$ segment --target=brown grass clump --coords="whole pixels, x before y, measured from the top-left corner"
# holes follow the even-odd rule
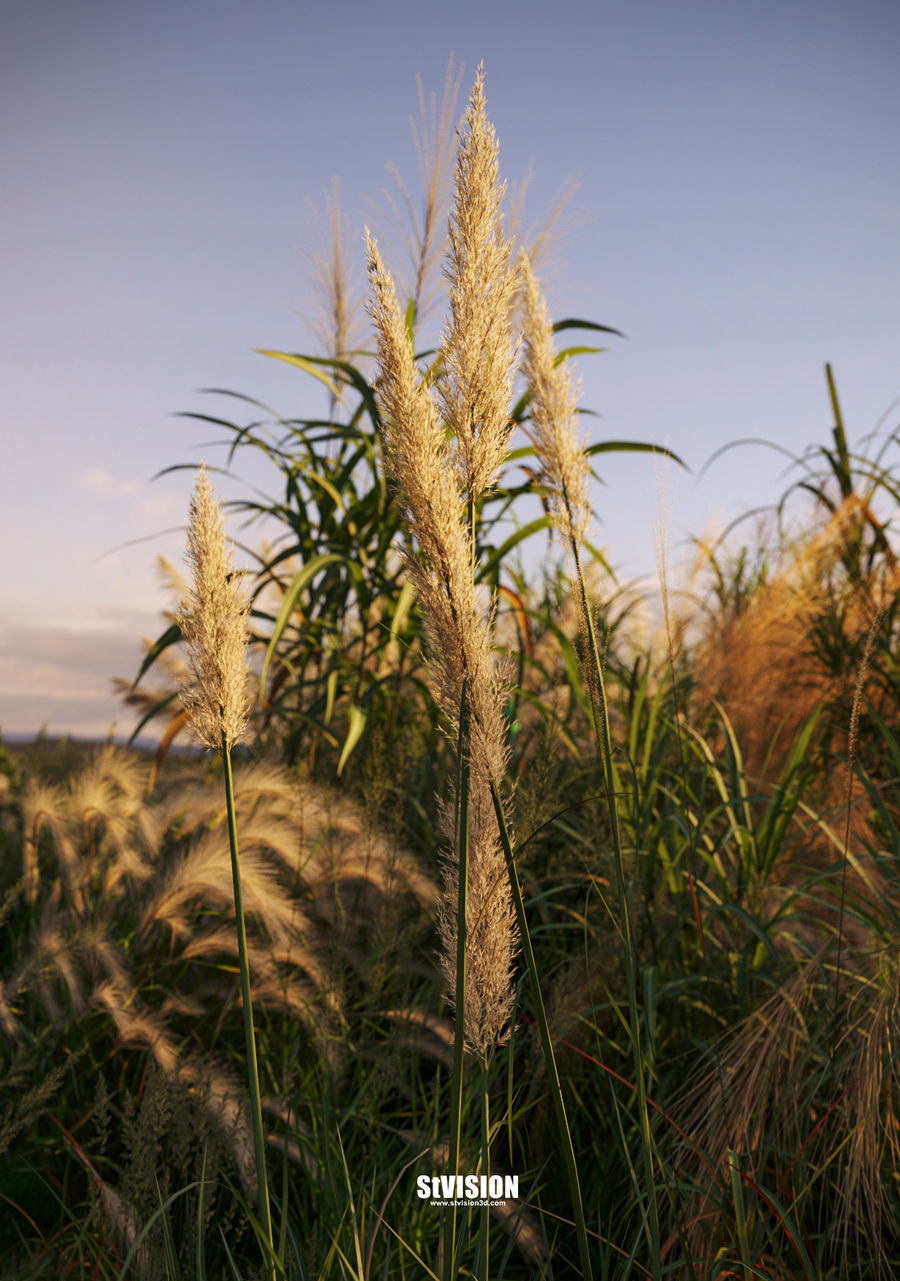
[[[862,803],[861,786],[851,778],[857,755],[860,711],[867,703],[890,720],[892,693],[870,677],[874,643],[881,619],[900,583],[892,559],[880,562],[876,573],[854,579],[845,573],[843,562],[847,546],[858,534],[865,512],[860,498],[851,494],[824,527],[792,550],[789,560],[756,589],[744,608],[716,614],[694,651],[695,703],[701,713],[719,704],[734,730],[748,780],[761,796],[768,795],[784,774],[799,733],[820,712],[818,735],[809,748],[824,752],[827,764],[814,791],[805,793],[807,817],[815,810],[819,821],[809,824],[803,840],[783,843],[786,852],[772,871],[772,884],[795,885],[796,873],[826,867],[846,858],[849,864],[846,888],[877,898],[885,888],[869,853],[877,844]],[[817,636],[835,626],[840,626],[840,662],[817,641]],[[852,644],[861,656],[853,668],[845,659]]]
[[[900,1174],[900,1147],[898,1143],[896,1046],[900,1030],[900,1006],[897,958],[871,956],[844,973],[845,989],[836,1041],[830,1060],[822,1045],[823,1009],[829,1010],[830,988],[821,958],[815,958],[724,1039],[713,1065],[698,1074],[673,1111],[681,1132],[691,1143],[680,1150],[679,1167],[699,1193],[682,1211],[696,1258],[710,1258],[735,1242],[730,1187],[732,1163],[737,1162],[746,1175],[745,1196],[753,1202],[756,1189],[762,1189],[757,1212],[771,1212],[770,1193],[784,1206],[796,1206],[809,1192],[807,1181],[827,1167],[834,1193],[832,1248],[836,1263],[865,1256],[880,1258],[882,1237],[899,1229],[887,1188]],[[893,1275],[885,1260],[885,1275]]]
[[[820,735],[806,748],[809,762],[818,753],[785,835],[751,906],[795,971],[764,1004],[724,1039],[712,1066],[698,1075],[673,1112],[695,1146],[683,1153],[682,1166],[703,1190],[686,1216],[697,1256],[709,1258],[734,1242],[733,1163],[738,1162],[748,1199],[763,1188],[756,1213],[770,1215],[769,1192],[801,1222],[811,1193],[827,1202],[831,1188],[832,1260],[842,1270],[862,1256],[880,1259],[883,1234],[898,1232],[887,1188],[900,1172],[896,1111],[896,1047],[900,1031],[896,929],[900,902],[856,770],[867,745],[861,741],[861,718],[870,707],[889,724],[894,711],[890,682],[880,679],[878,641],[899,583],[889,551],[865,562],[851,554],[868,517],[864,501],[852,494],[744,603],[717,617],[695,652],[698,707],[718,706],[731,724],[752,807],[771,803],[796,763],[797,738],[818,713]],[[822,636],[836,638],[834,651],[822,644]]]
[[[813,644],[816,624],[828,610],[841,607],[844,634],[852,639],[864,638],[884,606],[900,585],[896,567],[890,562],[880,576],[842,582],[841,557],[849,539],[858,535],[862,500],[853,494],[842,503],[825,526],[791,549],[789,558],[753,594],[744,609],[719,612],[706,627],[695,652],[697,705],[707,708],[715,697],[724,705],[740,743],[748,774],[757,778],[778,776],[798,733],[824,699],[841,697],[848,709],[857,673],[837,673]],[[837,754],[847,755],[849,715],[842,725],[833,727],[834,734],[843,735],[843,744],[835,742]]]

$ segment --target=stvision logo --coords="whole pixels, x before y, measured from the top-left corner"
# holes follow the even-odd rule
[[[417,1192],[420,1199],[429,1200],[436,1205],[456,1204],[461,1205],[475,1205],[494,1204],[517,1199],[519,1194],[518,1190],[519,1176],[481,1175],[439,1175],[429,1176],[424,1174],[417,1177]]]

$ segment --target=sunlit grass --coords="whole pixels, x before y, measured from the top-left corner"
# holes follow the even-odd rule
[[[533,279],[526,288],[525,377],[506,384],[514,257],[494,213],[486,219],[500,307],[475,316],[462,228],[472,191],[457,208],[452,322],[442,351],[413,355],[417,305],[399,312],[378,259],[380,372],[369,380],[341,346],[325,358],[284,357],[329,385],[329,421],[276,419],[254,401],[248,425],[217,419],[233,449],[261,449],[275,469],[275,495],[245,505],[282,523],[284,538],[260,551],[251,581],[255,712],[229,788],[230,755],[184,761],[165,755],[184,723],[174,701],[183,661],[148,695],[140,681],[192,633],[174,614],[128,695],[168,724],[155,762],[116,749],[0,757],[0,1274],[12,1276],[186,1277],[397,1278],[872,1278],[900,1269],[898,1072],[900,924],[895,509],[899,491],[888,437],[851,451],[831,370],[832,442],[805,457],[802,488],[786,495],[772,542],[732,552],[712,547],[692,603],[667,594],[663,643],[633,625],[627,597],[590,541],[587,480],[591,462],[621,445],[579,441],[575,394]],[[518,1176],[520,1195],[477,1208],[434,1205],[417,1183],[456,1172]],[[553,525],[569,561],[526,573],[519,553]],[[516,525],[520,502],[537,498],[545,514]],[[802,537],[787,520],[797,497],[807,497]],[[207,704],[217,737],[222,694]],[[495,435],[482,443],[480,411]]]

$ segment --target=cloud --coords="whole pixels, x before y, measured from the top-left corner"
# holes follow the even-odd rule
[[[142,516],[158,519],[180,518],[180,524],[183,525],[185,517],[184,512],[185,506],[184,501],[180,495],[158,491],[148,496],[143,498],[138,502],[137,509]],[[183,530],[179,527],[179,536],[183,539]]]
[[[94,468],[83,472],[78,481],[78,486],[89,491],[98,497],[109,498],[120,498],[133,496],[138,492],[139,486],[137,482],[132,480],[124,481],[116,480],[107,470],[100,468]]]
[[[35,733],[45,724],[49,732],[89,736],[105,735],[117,720],[119,733],[129,733],[136,722],[132,709],[125,709],[113,693],[112,680],[116,675],[130,677],[136,674],[143,656],[142,633],[136,626],[101,626],[90,628],[69,628],[59,625],[21,624],[0,629],[0,728],[7,733]]]

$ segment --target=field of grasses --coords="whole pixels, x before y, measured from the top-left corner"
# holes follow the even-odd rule
[[[590,476],[611,449],[653,450],[651,443],[585,443],[570,364],[604,328],[575,319],[551,325],[537,278],[537,246],[513,245],[501,216],[503,191],[479,73],[454,147],[451,97],[420,143],[427,179],[406,279],[396,284],[373,237],[367,243],[374,362],[349,346],[346,283],[334,253],[328,358],[270,353],[326,384],[331,408],[321,419],[290,419],[239,396],[244,422],[206,415],[238,477],[248,450],[271,469],[273,493],[241,503],[247,519],[278,531],[237,575],[207,472],[194,485],[185,580],[169,569],[178,603],[124,698],[159,729],[160,751],[0,751],[0,1277],[218,1278],[655,1278],[826,1279],[892,1277],[900,1268],[900,735],[895,520],[900,487],[892,423],[851,448],[832,371],[826,370],[832,422],[801,460],[764,537],[701,547],[691,595],[669,593],[665,571],[655,603],[617,584],[591,537]],[[439,346],[417,350],[434,266],[443,264],[448,296]],[[170,751],[192,729],[210,750],[189,758]]]

